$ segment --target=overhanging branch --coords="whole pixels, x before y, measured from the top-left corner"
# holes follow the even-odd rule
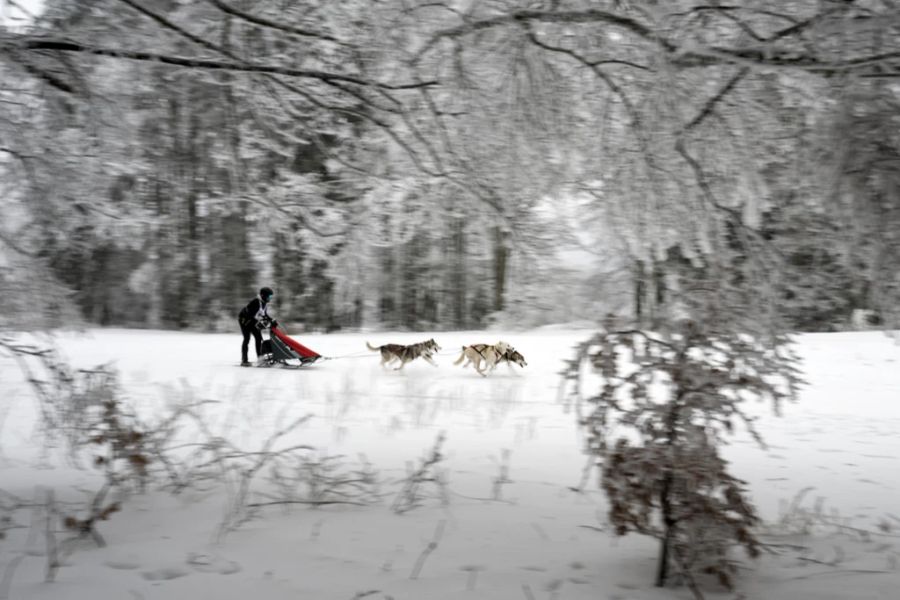
[[[823,75],[828,75],[841,72],[862,70],[900,59],[900,51],[895,51],[836,60],[823,60],[813,54],[774,48],[772,42],[800,34],[824,19],[847,9],[843,6],[826,10],[778,31],[762,40],[758,46],[747,48],[720,46],[708,46],[694,43],[676,44],[654,29],[634,19],[614,13],[600,10],[566,11],[538,10],[523,10],[464,23],[454,27],[438,31],[431,36],[414,55],[412,62],[417,63],[443,39],[458,39],[485,30],[517,24],[536,22],[564,24],[606,24],[628,32],[647,42],[656,46],[669,55],[669,64],[685,68],[710,66],[720,64],[741,64],[752,67],[783,68],[792,68]]]
[[[242,11],[220,0],[206,0],[220,10],[225,13],[239,18],[250,23],[264,27],[302,36],[315,38],[343,45],[350,45],[345,42],[328,34],[321,33],[311,30],[292,26],[274,21]]]
[[[152,11],[132,0],[118,0],[166,28],[172,30],[202,47],[206,48],[225,55],[234,60],[238,58],[225,51],[218,46],[196,35],[177,25],[163,16]]]
[[[279,75],[297,78],[314,79],[327,83],[342,82],[366,87],[393,90],[413,89],[432,86],[438,83],[433,80],[410,83],[391,84],[348,75],[311,69],[300,69],[277,65],[245,62],[225,61],[181,56],[151,52],[100,47],[68,40],[27,36],[18,36],[12,42],[8,41],[0,45],[0,50],[51,51],[79,53],[171,65],[197,69]]]
[[[519,24],[534,21],[560,23],[593,23],[602,22],[622,28],[632,32],[643,38],[650,39],[656,39],[656,33],[646,26],[633,19],[605,11],[597,10],[571,11],[557,11],[523,10],[480,20],[473,20],[458,26],[439,31],[432,35],[416,53],[412,59],[413,63],[417,62],[435,45],[443,39],[458,38],[483,30],[514,24]]]
[[[695,117],[683,127],[682,133],[686,132],[700,125],[713,111],[717,103],[734,88],[737,84],[750,70],[746,67],[741,69],[714,95],[707,101]]]
[[[11,60],[33,76],[43,81],[52,87],[68,94],[76,94],[76,89],[67,82],[50,72],[35,65],[26,58],[13,50],[5,53]]]

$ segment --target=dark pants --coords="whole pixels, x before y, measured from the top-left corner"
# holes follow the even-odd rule
[[[249,340],[251,335],[254,337],[257,360],[261,353],[262,336],[260,331],[252,320],[239,319],[239,322],[243,336],[241,350],[242,362],[248,362],[248,356]]]

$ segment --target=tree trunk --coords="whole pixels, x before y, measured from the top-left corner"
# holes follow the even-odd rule
[[[414,235],[403,247],[403,270],[401,276],[401,283],[398,301],[400,309],[402,325],[409,328],[416,328],[419,320],[417,297],[418,293],[417,276],[417,264],[420,252],[418,241],[418,236]]]
[[[636,262],[634,280],[634,302],[635,322],[639,325],[643,324],[645,308],[646,292],[646,286],[643,261],[637,260]]]
[[[199,234],[200,230],[198,207],[198,199],[200,192],[200,159],[197,147],[197,137],[199,130],[199,121],[196,114],[191,114],[187,122],[188,132],[184,147],[184,153],[179,162],[183,163],[181,167],[182,180],[181,185],[184,191],[185,211],[185,240],[181,241],[181,253],[186,251],[187,259],[178,278],[181,283],[179,290],[181,313],[178,317],[178,324],[180,328],[188,327],[200,317],[201,312],[199,299],[204,287],[201,277],[199,249],[201,243]]]
[[[656,308],[654,312],[658,314],[658,308],[663,306],[665,304],[667,294],[665,278],[665,267],[659,262],[654,260],[653,271],[654,297]]]
[[[657,568],[656,587],[663,587],[667,580],[669,564],[669,555],[676,525],[676,520],[674,516],[671,496],[674,479],[674,458],[670,455],[660,492],[660,506],[664,529]],[[686,350],[685,348],[679,355],[678,366],[672,376],[676,389],[676,393],[668,412],[665,423],[667,434],[666,445],[672,453],[677,443],[677,428],[681,403],[684,393],[680,382],[681,366]]]
[[[453,224],[453,230],[451,242],[451,259],[454,264],[450,281],[450,295],[454,325],[458,328],[464,328],[466,317],[465,308],[466,304],[465,249],[465,235],[463,219],[456,219]]]
[[[664,479],[662,488],[660,492],[660,502],[663,520],[664,530],[658,561],[656,579],[655,583],[656,587],[664,587],[668,575],[669,555],[674,525],[674,520],[672,516],[672,508],[670,496],[671,486],[673,477],[669,471]]]
[[[395,320],[394,289],[393,291],[396,270],[395,267],[394,255],[395,249],[391,247],[379,249],[381,256],[380,262],[381,266],[379,285],[381,292],[378,317],[380,324],[394,324]]]
[[[499,227],[494,227],[494,294],[493,311],[502,311],[504,308],[505,286],[507,274],[507,266],[509,253],[508,244],[509,232],[504,230]]]

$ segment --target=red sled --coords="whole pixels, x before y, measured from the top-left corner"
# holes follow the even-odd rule
[[[302,366],[311,364],[323,358],[321,355],[301,344],[289,336],[276,326],[271,326],[269,339],[263,342],[262,351],[262,358],[265,366],[272,366],[276,364],[287,366]]]

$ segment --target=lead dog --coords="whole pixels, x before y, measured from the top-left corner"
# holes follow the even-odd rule
[[[487,376],[486,369],[494,370],[507,353],[514,350],[510,345],[501,341],[494,345],[482,344],[475,344],[462,347],[462,351],[459,357],[453,364],[457,365],[468,359],[464,367],[472,364],[478,373],[483,376]],[[482,360],[485,364],[485,370],[481,368]]]
[[[432,359],[432,355],[441,349],[434,339],[430,339],[426,341],[411,345],[387,344],[375,347],[366,342],[368,349],[372,351],[380,351],[381,355],[381,366],[384,367],[388,364],[396,360],[400,360],[400,366],[396,370],[402,369],[405,364],[418,358],[422,358],[434,366],[438,366]]]
[[[523,368],[527,365],[523,355],[515,349],[511,348],[500,358],[500,362],[506,362],[510,369],[512,368],[512,364],[516,364]]]

